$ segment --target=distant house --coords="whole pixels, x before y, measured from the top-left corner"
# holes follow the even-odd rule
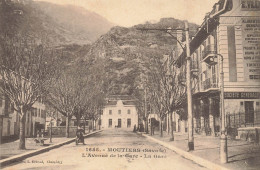
[[[101,115],[101,125],[102,129],[111,129],[115,128],[127,130],[133,130],[134,126],[134,125],[138,126],[138,116],[136,107],[133,100],[122,100],[118,98],[113,98],[115,99],[110,99],[104,107],[103,112]]]

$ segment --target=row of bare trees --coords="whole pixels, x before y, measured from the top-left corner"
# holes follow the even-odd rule
[[[49,86],[49,92],[47,96],[47,100],[49,105],[54,108],[66,117],[66,137],[69,137],[69,126],[72,116],[75,116],[77,121],[77,125],[79,125],[81,119],[88,120],[95,120],[98,118],[100,109],[103,107],[105,95],[103,91],[103,85],[104,79],[101,68],[98,73],[97,70],[100,64],[103,64],[99,61],[95,61],[92,65],[88,65],[88,67],[79,67],[75,69],[64,70],[63,72],[53,77]]]
[[[159,127],[160,131],[160,135],[163,136],[163,121],[168,114],[170,116],[170,120],[169,125],[170,123],[171,140],[174,140],[174,133],[173,135],[174,128],[173,117],[173,113],[176,109],[179,103],[180,98],[186,94],[186,90],[185,86],[183,86],[179,80],[177,69],[176,69],[170,56],[158,57],[160,56],[151,55],[147,60],[148,62],[144,64],[145,68],[143,86],[146,87],[142,89],[146,91],[146,95],[141,98],[139,94],[138,100],[144,102],[142,101],[147,101],[146,106],[149,105],[150,112],[146,111],[146,113],[152,113],[157,114],[160,120]],[[142,107],[145,105],[142,105],[140,111],[144,113],[146,108]],[[151,121],[151,126],[151,134],[153,134],[153,129]],[[145,120],[148,121],[148,116],[150,115],[146,114]]]
[[[0,67],[1,93],[8,97],[14,109],[19,115],[20,120],[19,133],[20,142],[19,149],[25,149],[25,119],[35,102],[40,99],[44,99],[48,106],[52,107],[66,117],[66,136],[69,137],[69,124],[70,120],[73,115],[77,118],[78,122],[81,118],[88,119],[97,119],[98,110],[102,107],[105,93],[102,89],[105,81],[103,76],[105,75],[102,71],[102,61],[97,60],[89,62],[85,62],[89,64],[78,66],[83,63],[77,63],[71,66],[64,66],[63,64],[61,51],[49,46],[44,40],[34,36],[24,35],[16,35],[0,34]]]
[[[48,64],[53,62],[54,58],[50,50],[47,50],[49,47],[41,43],[37,43],[34,38],[27,36],[9,36],[5,35],[0,37],[0,67],[1,85],[1,89],[2,93],[8,97],[12,104],[15,111],[19,114],[20,120],[20,140],[19,149],[25,149],[25,117],[28,112],[32,107],[35,102],[41,98],[44,91],[46,91],[46,86],[49,82],[51,76],[55,71],[53,64]]]

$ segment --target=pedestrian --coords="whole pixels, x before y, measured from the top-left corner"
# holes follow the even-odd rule
[[[136,132],[136,125],[134,125],[133,133],[134,132]]]

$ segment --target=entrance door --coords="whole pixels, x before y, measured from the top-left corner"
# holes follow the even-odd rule
[[[248,124],[253,124],[254,122],[254,112],[253,101],[245,101],[245,123]]]
[[[118,119],[118,128],[121,128],[121,119]]]

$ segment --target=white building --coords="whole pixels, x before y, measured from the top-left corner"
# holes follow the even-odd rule
[[[113,101],[108,101],[107,105],[104,107],[103,112],[101,116],[101,125],[102,129],[107,129],[118,128],[126,130],[133,130],[134,126],[134,125],[138,126],[138,116],[136,107],[133,101],[111,100]]]

